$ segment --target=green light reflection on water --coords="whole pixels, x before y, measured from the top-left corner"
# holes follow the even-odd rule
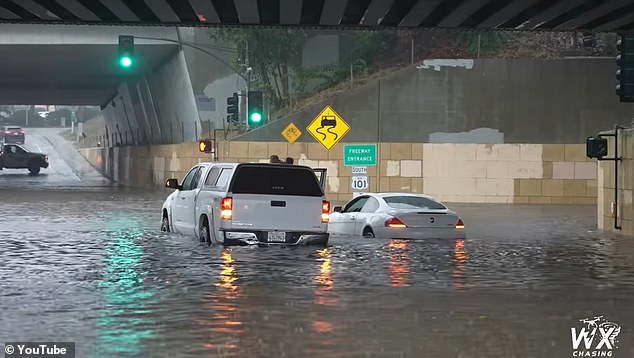
[[[157,293],[154,288],[143,284],[147,274],[144,270],[142,258],[144,254],[143,247],[137,242],[143,238],[143,233],[138,229],[140,225],[128,216],[114,217],[107,225],[110,230],[104,241],[106,255],[103,259],[103,278],[97,282],[97,291],[103,296],[103,306],[98,312],[96,324],[96,343],[91,350],[91,356],[97,357],[110,356],[143,356],[143,341],[152,338],[155,333],[153,327],[155,323],[149,315],[152,310],[149,306],[154,305],[158,300]]]

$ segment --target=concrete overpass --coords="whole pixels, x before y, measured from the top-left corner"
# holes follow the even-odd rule
[[[1,0],[0,5],[0,21],[12,23],[131,24],[185,26],[239,25],[350,27],[381,27],[426,28],[436,27],[457,28],[543,30],[571,30],[606,31],[631,30],[634,26],[634,3],[625,0],[396,0],[183,0]]]
[[[135,46],[136,57],[138,61],[132,69],[124,71],[117,65],[118,34],[128,34],[177,40],[176,30],[172,28],[155,28],[102,26],[98,27],[80,26],[16,25],[0,24],[0,56],[3,64],[0,68],[0,104],[57,104],[80,105],[104,105],[114,96],[120,84],[130,78],[141,76],[152,71],[165,62],[178,51],[178,46],[167,42],[137,39]]]

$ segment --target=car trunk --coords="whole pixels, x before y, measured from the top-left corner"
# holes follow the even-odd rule
[[[454,227],[458,219],[456,215],[445,210],[417,210],[413,209],[411,210],[402,210],[389,212],[390,214],[400,220],[409,227],[418,228],[443,228]]]

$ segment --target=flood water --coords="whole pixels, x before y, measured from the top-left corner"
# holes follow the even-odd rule
[[[105,186],[58,189],[38,186],[38,180],[50,180],[45,177],[28,177],[28,185],[20,185],[18,175],[0,177],[0,341],[75,341],[79,357],[170,357],[193,356],[222,357],[572,357],[571,327],[585,327],[579,320],[599,316],[622,326],[614,357],[634,357],[634,240],[596,232],[595,207],[449,204],[466,222],[467,240],[402,241],[386,238],[332,237],[328,247],[210,247],[194,238],[159,231],[161,205],[168,192],[142,192]]]

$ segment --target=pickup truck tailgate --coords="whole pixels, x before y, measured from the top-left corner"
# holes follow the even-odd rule
[[[327,231],[327,223],[321,223],[322,198],[313,196],[289,196],[246,194],[234,194],[231,227],[235,229],[295,231]]]

